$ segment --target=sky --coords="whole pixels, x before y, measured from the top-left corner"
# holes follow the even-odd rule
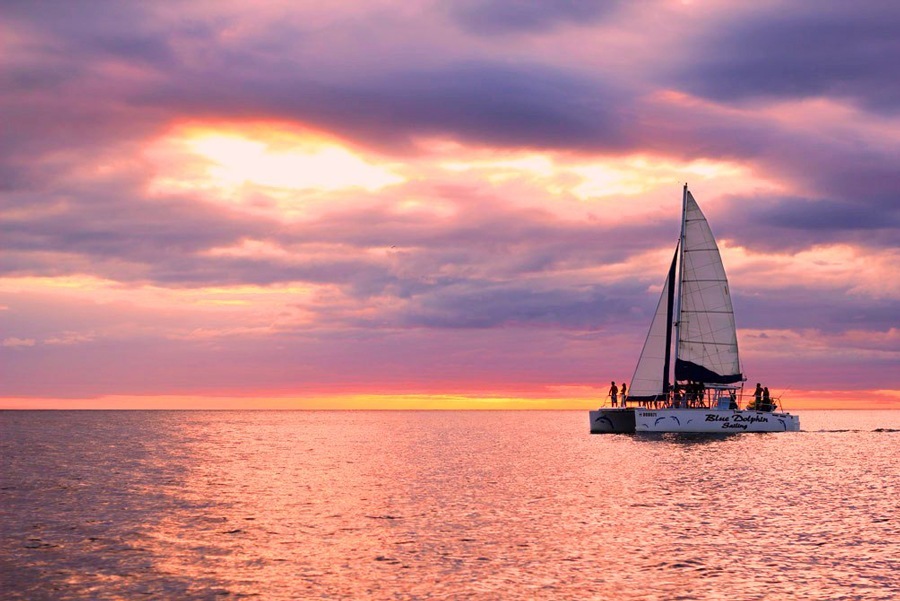
[[[900,5],[892,1],[646,1],[371,0],[364,2],[157,2],[9,0],[0,8],[0,408],[268,408],[575,409],[599,406],[611,381],[630,380],[679,234],[682,185],[686,182],[709,219],[729,275],[744,374],[767,385],[787,408],[900,408],[900,36]]]

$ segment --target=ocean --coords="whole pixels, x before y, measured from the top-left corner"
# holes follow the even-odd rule
[[[900,411],[800,411],[802,432],[714,437],[691,435],[588,435],[588,412],[246,411],[0,411],[0,598],[7,600],[208,599],[556,599],[640,600],[896,599],[900,593]]]

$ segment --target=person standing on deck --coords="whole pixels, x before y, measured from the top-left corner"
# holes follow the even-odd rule
[[[763,391],[761,384],[757,382],[755,390],[753,394],[754,398],[754,409],[759,409],[762,401],[762,397]]]
[[[611,399],[612,406],[615,407],[617,406],[618,393],[618,389],[614,381],[613,381],[609,390],[609,396]]]
[[[621,395],[622,407],[626,407],[627,389],[627,383],[623,381],[621,391]]]

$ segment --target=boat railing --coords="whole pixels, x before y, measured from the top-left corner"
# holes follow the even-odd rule
[[[741,405],[741,387],[729,384],[704,384],[703,386],[695,387],[680,385],[663,397],[655,400],[637,399],[629,398],[627,402],[635,407],[649,409],[685,408],[704,409],[738,409]]]

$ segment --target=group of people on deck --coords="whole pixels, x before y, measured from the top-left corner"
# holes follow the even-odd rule
[[[661,406],[666,407],[689,407],[702,406],[705,389],[704,383],[699,382],[691,382],[676,387],[674,397],[671,402],[656,400],[646,402],[648,407],[657,408]],[[612,407],[618,407],[621,399],[621,406],[626,408],[627,388],[627,383],[622,381],[621,392],[613,380],[608,392]]]
[[[618,398],[619,394],[619,390],[614,381],[613,381],[609,390],[608,395],[610,398],[612,407],[617,407]],[[627,387],[627,383],[622,381],[621,395],[621,399],[622,407],[626,407]]]
[[[762,387],[760,383],[757,383],[753,394],[754,400],[748,404],[747,409],[754,409],[760,411],[774,411],[776,407],[775,401],[771,399],[770,393],[768,387]]]
[[[701,382],[689,382],[682,385],[677,385],[674,389],[674,395],[670,401],[649,401],[647,407],[658,408],[661,403],[663,407],[683,408],[694,407],[703,407],[706,386]],[[753,394],[754,400],[747,405],[747,409],[762,411],[774,411],[777,405],[770,395],[768,387],[764,387],[757,383]],[[618,407],[621,399],[621,406],[626,408],[627,388],[627,383],[622,381],[621,392],[613,380],[608,392],[612,407]],[[734,391],[731,392],[731,409],[738,409],[735,398]]]
[[[674,390],[675,392],[673,402],[674,408],[683,408],[703,406],[703,404],[706,388],[702,382],[688,382],[681,385],[676,385]]]

